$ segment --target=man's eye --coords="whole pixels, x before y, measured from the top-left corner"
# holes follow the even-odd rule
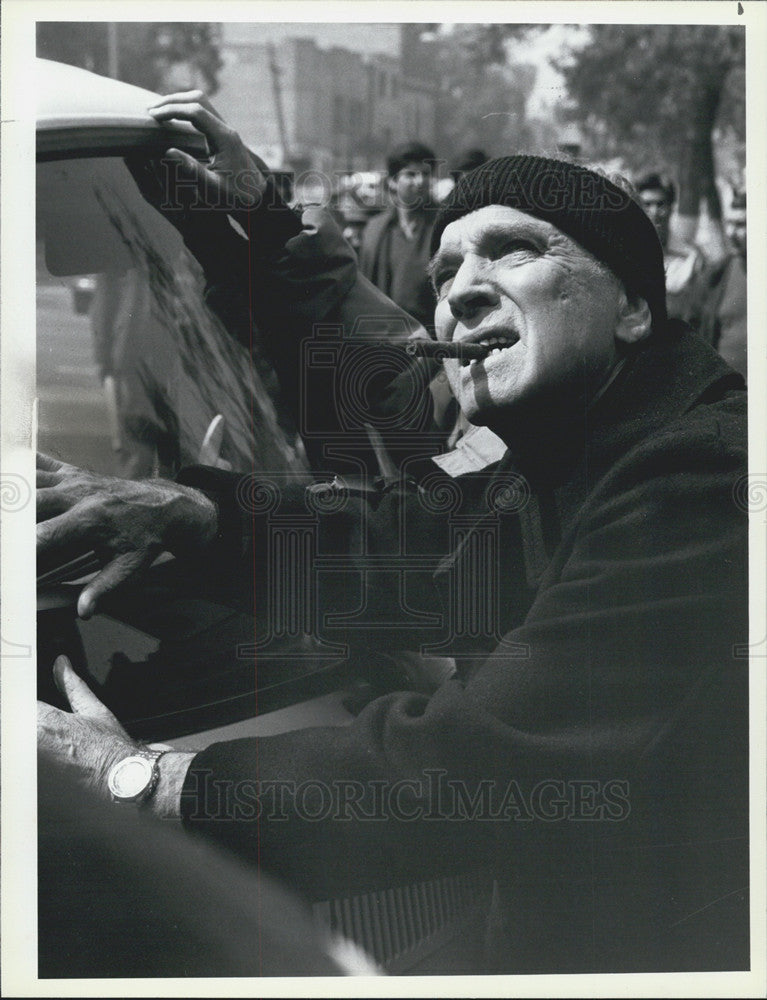
[[[433,277],[433,283],[435,291],[438,297],[443,297],[449,290],[451,284],[456,272],[454,268],[449,270],[441,270],[435,273]]]
[[[540,251],[537,246],[528,240],[520,239],[515,239],[502,244],[492,256],[496,259],[515,253],[526,253],[538,255]]]

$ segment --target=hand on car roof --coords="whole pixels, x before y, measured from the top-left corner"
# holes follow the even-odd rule
[[[227,211],[245,211],[257,205],[266,187],[268,167],[246,147],[238,133],[227,125],[201,91],[190,91],[167,95],[148,111],[159,124],[176,120],[190,122],[205,136],[211,156],[208,165],[199,163],[194,157],[176,148],[167,149],[166,157],[177,166],[182,179],[196,181],[204,207],[222,208]]]

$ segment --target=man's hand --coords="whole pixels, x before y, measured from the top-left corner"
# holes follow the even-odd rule
[[[108,795],[108,775],[112,765],[145,748],[129,736],[114,715],[99,700],[85,683],[74,671],[67,657],[59,656],[54,663],[54,679],[71,706],[72,712],[63,711],[38,701],[38,752],[56,764],[65,768],[87,787],[104,797]],[[181,793],[188,768],[195,754],[187,751],[172,751],[159,758],[159,782],[151,801],[151,808],[156,816],[179,819]]]
[[[61,562],[93,549],[105,567],[83,588],[78,601],[78,615],[89,618],[104,595],[145,570],[163,550],[179,554],[194,551],[212,540],[218,530],[215,505],[199,491],[164,480],[133,481],[91,473],[43,455],[37,455],[37,536],[38,558],[45,563]]]
[[[178,167],[179,179],[184,183],[175,186],[177,191],[189,190],[191,181],[196,182],[196,192],[199,196],[198,208],[220,208],[235,215],[239,212],[245,212],[257,206],[266,188],[268,169],[244,144],[237,133],[224,122],[200,90],[167,95],[155,106],[148,109],[157,122],[176,120],[191,122],[205,137],[211,154],[210,163],[202,165],[190,155],[174,148],[167,150],[165,158]],[[173,191],[173,184],[169,183],[169,190]]]
[[[64,656],[59,656],[54,663],[54,676],[58,687],[66,697],[72,709],[71,713],[60,710],[42,702],[38,702],[38,751],[54,762],[65,767],[87,786],[102,794],[106,794],[108,773],[113,764],[136,752],[142,746],[130,738],[114,715],[98,699],[73,669],[69,660]]]

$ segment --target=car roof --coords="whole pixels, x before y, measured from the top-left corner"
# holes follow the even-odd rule
[[[161,126],[147,113],[147,108],[158,100],[158,95],[148,90],[96,74],[81,68],[43,59],[36,59],[36,81],[38,153],[44,156],[81,155],[88,153],[107,154],[137,147],[168,147],[174,144],[194,153],[205,153],[204,138],[187,122],[177,122],[170,126]]]

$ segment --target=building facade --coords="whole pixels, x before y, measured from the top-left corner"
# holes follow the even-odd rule
[[[220,49],[223,62],[214,103],[226,120],[234,123],[246,143],[274,167],[290,167],[296,171],[356,171],[383,168],[387,151],[396,143],[415,138],[434,146],[437,134],[438,83],[429,65],[428,43],[419,44],[419,25],[279,24],[226,24],[222,24]]]

